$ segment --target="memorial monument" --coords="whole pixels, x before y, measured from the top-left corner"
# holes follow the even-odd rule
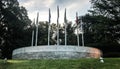
[[[78,35],[80,34],[77,34],[78,45],[76,46],[71,45],[67,45],[67,37],[66,24],[65,27],[65,45],[60,45],[59,40],[59,8],[57,5],[57,40],[56,45],[50,45],[50,26],[51,25],[49,25],[48,30],[48,45],[39,46],[37,45],[38,31],[38,21],[39,13],[37,14],[36,27],[36,31],[35,40],[36,38],[35,42],[35,46],[33,46],[33,41],[34,43],[33,37],[34,39],[34,33],[35,31],[32,32],[32,39],[31,46],[29,47],[25,47],[19,48],[14,50],[12,55],[12,59],[72,59],[87,58],[97,58],[101,57],[102,54],[100,50],[95,48],[89,47],[84,46],[84,37],[82,32],[82,46],[79,45],[79,37]],[[66,8],[65,10],[64,22],[65,24],[67,23],[66,14]],[[51,21],[51,13],[49,8],[49,24],[50,24],[50,23]],[[76,12],[76,22],[78,25],[78,15]],[[81,21],[81,27],[83,33],[82,23],[82,19]]]

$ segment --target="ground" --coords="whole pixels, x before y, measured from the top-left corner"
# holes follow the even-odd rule
[[[7,62],[4,62],[4,60],[0,60],[0,69],[120,69],[120,65],[119,67],[120,62],[120,58],[104,58],[104,63],[102,63],[98,60],[100,59],[78,59],[70,60],[66,59],[60,60],[61,59],[57,60],[59,59],[55,60],[7,60]]]

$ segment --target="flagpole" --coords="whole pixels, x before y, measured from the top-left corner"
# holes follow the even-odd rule
[[[67,29],[66,22],[67,24],[66,13],[66,7],[65,9],[64,19],[65,27],[65,47],[67,44],[67,34],[66,27]]]
[[[37,46],[38,36],[38,23],[39,13],[37,13],[36,25],[36,37],[35,46]]]
[[[81,24],[82,36],[82,46],[84,46],[84,34],[83,25],[82,18],[81,20]]]
[[[59,6],[57,6],[57,47],[59,44]]]
[[[76,11],[76,17],[77,29],[77,35],[78,47],[79,45],[79,36],[78,32],[79,28],[78,23],[78,13]]]
[[[33,46],[34,36],[34,29],[32,32],[32,37],[31,46]]]
[[[50,7],[49,9],[49,18],[48,29],[48,47],[50,44],[50,28],[51,16]]]
[[[65,47],[67,44],[67,35],[66,28],[66,24],[65,26]]]
[[[50,26],[48,26],[48,47],[50,44]]]
[[[34,20],[34,21],[32,25],[32,30],[33,28],[32,33],[32,37],[31,46],[33,46],[34,42],[33,44],[34,40],[34,31],[35,19]]]
[[[79,31],[79,26],[77,26],[77,35],[78,45],[79,47],[79,36],[78,29]]]

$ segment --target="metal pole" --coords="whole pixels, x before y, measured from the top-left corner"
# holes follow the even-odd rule
[[[84,46],[84,34],[83,25],[82,18],[81,20],[81,24],[82,36],[82,46]]]
[[[49,43],[50,39],[50,26],[48,26],[48,46],[50,45],[50,41]]]
[[[51,16],[50,7],[49,9],[49,17],[48,28],[48,47],[50,44],[50,28]]]
[[[59,25],[57,25],[57,45],[59,45]]]
[[[32,32],[32,37],[31,46],[33,46],[34,36],[34,29]]]
[[[79,45],[79,34],[78,32],[79,28],[78,30],[79,26],[77,26],[77,35],[78,47]]]
[[[65,47],[67,44],[67,36],[66,27],[66,23],[65,25]]]
[[[82,46],[84,46],[84,33],[82,33]]]
[[[34,18],[32,25],[32,37],[31,46],[34,46],[34,32],[35,28],[34,30],[35,24],[35,20]]]

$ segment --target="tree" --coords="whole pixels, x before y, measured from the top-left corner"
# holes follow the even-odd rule
[[[87,15],[83,16],[83,21],[85,22],[86,28],[85,28],[87,32],[91,32],[92,35],[94,33],[96,37],[92,38],[94,39],[95,38],[94,42],[95,41],[99,42],[102,41],[107,41],[105,40],[118,43],[118,41],[120,38],[120,31],[119,33],[120,29],[120,22],[119,24],[120,18],[119,20],[120,16],[119,17],[120,13],[120,1],[118,0],[112,1],[114,0],[91,0],[92,6],[92,10],[88,10],[90,11],[90,14],[85,14]]]
[[[120,51],[119,51],[120,47],[119,48],[120,44],[119,45],[118,41],[120,38],[120,22],[119,24],[120,20],[120,1],[118,0],[91,0],[92,5],[92,9],[88,11],[91,13],[85,15],[85,16],[82,17],[82,21],[83,20],[85,24],[84,28],[85,26],[84,30],[85,28],[85,42],[86,42],[88,46],[93,46],[98,48],[102,50],[104,55],[104,56],[108,54],[107,53],[115,52],[119,52],[120,52]]]
[[[67,39],[68,45],[77,45],[77,36],[75,34],[75,23],[72,27],[72,22],[69,22],[67,25]]]
[[[0,36],[0,48],[2,51],[2,58],[8,57],[6,58],[11,58],[11,56],[13,49],[14,49],[18,48],[22,46],[26,46],[30,44],[28,43],[31,42],[27,40],[30,40],[27,38],[31,35],[27,33],[29,31],[30,33],[30,29],[29,29],[31,21],[30,20],[27,15],[27,12],[25,8],[24,7],[20,7],[18,1],[16,0],[1,0],[0,3],[0,33],[1,31]],[[26,36],[27,35],[29,36]]]
[[[48,32],[48,22],[40,22],[39,25],[38,41],[38,45],[47,45],[47,41],[48,35],[47,36]],[[74,34],[75,30],[75,27],[71,25],[73,24],[70,22],[68,23],[67,24],[67,45],[76,45],[77,43],[76,35]],[[57,29],[57,25],[53,23],[49,25],[51,26],[50,34],[50,44],[53,45],[57,43],[57,34],[56,33]],[[65,25],[61,26],[59,23],[59,39],[61,40],[60,45],[65,45]]]
[[[46,21],[44,22],[39,22],[38,29],[38,46],[43,45],[47,45],[48,43],[48,22]],[[52,39],[52,37],[55,30],[56,32],[56,24],[52,23],[53,24],[50,24],[51,29],[50,30],[50,43],[51,45],[55,44],[55,39]],[[35,31],[36,31],[36,30],[35,29]],[[35,34],[36,36],[36,33]]]
[[[111,37],[112,38],[114,38],[111,40],[115,40],[113,41],[118,40],[120,39],[120,35],[119,37],[120,33],[120,22],[119,24],[120,20],[120,0],[92,0],[91,2],[93,6],[92,14],[93,12],[94,14],[92,15],[99,15],[103,16],[104,20],[106,19],[108,21],[103,22],[105,21],[100,21],[106,24],[107,26],[108,24],[108,30],[107,31]]]

